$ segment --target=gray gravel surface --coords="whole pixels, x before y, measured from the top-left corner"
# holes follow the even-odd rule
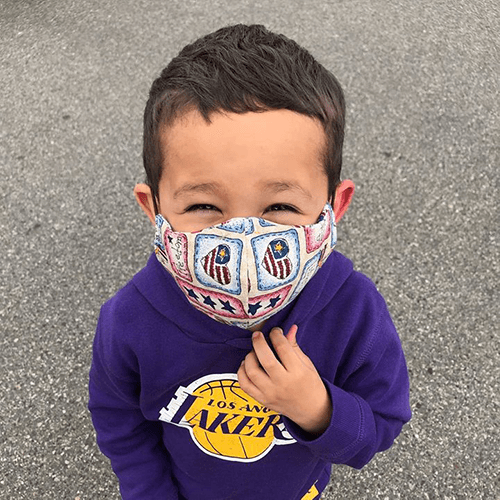
[[[357,187],[354,202],[339,227],[339,249],[376,282],[386,299],[401,337],[411,376],[412,419],[389,451],[379,454],[361,471],[336,465],[324,499],[500,499],[499,379],[499,173],[500,161],[499,62],[500,10],[497,0],[314,1],[124,0],[117,2],[58,0],[36,1],[0,0],[0,377],[0,499],[119,499],[117,483],[106,458],[99,453],[86,405],[92,339],[100,305],[144,265],[151,250],[151,226],[133,200],[132,186],[143,179],[141,156],[142,115],[151,81],[182,47],[202,35],[232,23],[261,23],[298,41],[337,76],[345,88],[348,109],[344,177],[353,179]]]

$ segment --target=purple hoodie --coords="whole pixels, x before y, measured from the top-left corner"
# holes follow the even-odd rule
[[[346,464],[360,470],[377,452],[388,449],[410,417],[408,373],[400,341],[383,298],[369,279],[354,269],[350,260],[335,250],[296,299],[269,319],[262,330],[266,338],[273,327],[280,326],[286,334],[293,323],[298,325],[297,342],[316,367],[331,397],[332,417],[328,427],[321,436],[314,438],[287,418],[264,407],[241,390],[236,375],[242,360],[252,348],[251,331],[217,322],[196,309],[189,303],[173,279],[152,254],[145,268],[101,308],[94,344],[89,387],[89,406],[100,449],[110,459],[124,500],[269,500],[304,500],[318,498],[330,479],[331,464]]]

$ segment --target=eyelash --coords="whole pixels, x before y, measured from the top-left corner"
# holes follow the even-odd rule
[[[294,213],[298,213],[297,209],[289,205],[283,204],[274,204],[269,207],[265,211],[289,211]],[[212,209],[217,209],[213,205],[205,204],[196,204],[187,208],[184,212],[205,211],[212,211]],[[275,207],[284,207],[284,210],[268,210]],[[206,209],[210,206],[211,208]]]

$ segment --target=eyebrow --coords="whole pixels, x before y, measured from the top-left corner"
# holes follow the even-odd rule
[[[299,191],[301,194],[310,199],[313,197],[310,192],[297,183],[288,181],[273,181],[266,183],[261,183],[263,188],[268,191],[272,191],[278,193],[286,191]]]
[[[210,194],[219,191],[223,191],[223,187],[218,183],[187,183],[182,186],[174,192],[173,197],[175,199],[182,195],[194,193],[205,193]]]

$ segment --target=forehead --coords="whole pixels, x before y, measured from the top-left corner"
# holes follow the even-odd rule
[[[230,182],[256,181],[286,179],[298,182],[310,183],[324,176],[320,155],[325,144],[325,133],[319,120],[288,110],[281,109],[262,112],[234,113],[214,113],[211,117],[212,124],[208,124],[197,110],[193,110],[176,120],[172,126],[162,128],[160,135],[160,140],[165,159],[163,176],[176,185],[185,181],[214,178],[226,179]]]

